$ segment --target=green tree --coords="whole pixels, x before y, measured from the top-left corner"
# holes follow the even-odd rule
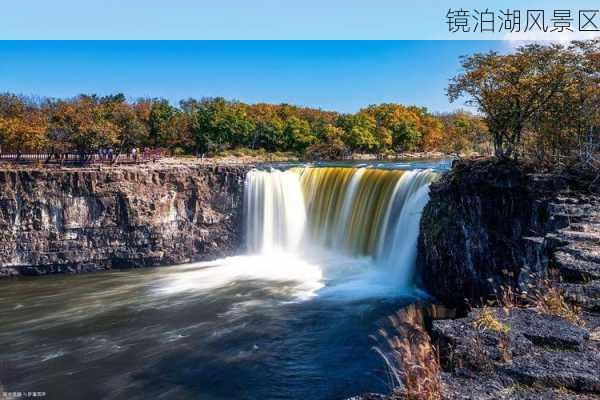
[[[292,116],[287,119],[284,124],[284,136],[285,134],[288,149],[301,153],[305,151],[306,148],[317,141],[317,137],[312,133],[310,125],[307,121],[301,119],[295,116]]]
[[[185,105],[184,109],[190,113],[191,117],[191,126],[198,148],[204,151],[214,152],[233,147],[248,146],[251,142],[254,126],[242,104],[238,102],[228,102],[222,98],[207,99],[203,99],[199,102],[189,101]]]
[[[170,125],[177,112],[176,108],[170,105],[168,101],[164,99],[153,99],[149,101],[150,103],[150,110],[147,123],[148,125],[148,142],[153,147],[169,147],[168,144],[172,142],[172,130],[170,129]]]
[[[354,151],[370,151],[376,149],[378,144],[375,134],[376,125],[375,120],[372,116],[360,111],[360,113],[343,115],[338,118],[337,125],[344,130],[343,141],[348,147]]]

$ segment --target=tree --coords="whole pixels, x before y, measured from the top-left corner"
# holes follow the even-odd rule
[[[103,98],[100,105],[101,118],[105,119],[116,127],[117,133],[116,141],[119,143],[119,154],[134,147],[138,147],[147,142],[149,134],[147,127],[139,118],[134,108],[127,104],[123,95],[119,96],[114,96]]]
[[[222,98],[208,98],[203,99],[199,102],[192,100],[183,103],[182,108],[188,112],[190,116],[192,130],[195,137],[196,144],[201,151],[207,151],[211,152],[223,150],[228,148],[248,145],[251,141],[252,134],[254,126],[242,104],[238,102],[229,102]]]
[[[292,116],[287,119],[284,124],[284,134],[286,138],[288,149],[301,153],[305,151],[307,147],[316,142],[317,140],[316,136],[311,131],[310,123],[295,116]]]
[[[443,126],[443,130],[444,134],[438,144],[438,148],[448,153],[460,154],[466,152],[473,151],[482,154],[487,154],[490,148],[489,137],[485,123],[482,118],[461,110],[453,113],[441,115],[439,118]]]
[[[337,125],[344,130],[343,141],[351,150],[366,151],[370,151],[377,148],[378,144],[375,134],[376,124],[375,119],[367,113],[363,112],[360,112],[354,115],[350,114],[341,116],[338,118]]]
[[[177,111],[175,107],[171,106],[167,100],[163,99],[152,99],[150,102],[150,110],[147,123],[149,128],[148,135],[148,142],[153,147],[168,147],[167,143],[172,142],[170,135],[172,133],[169,126]]]
[[[47,117],[39,107],[23,98],[12,95],[0,95],[0,145],[11,150],[16,151],[18,155],[25,151],[39,151],[43,149],[47,142],[46,129],[47,131]]]
[[[440,146],[443,142],[444,133],[443,130],[443,124],[439,117],[436,117],[430,114],[425,110],[419,115],[420,119],[420,137],[417,146],[420,150],[430,151],[433,150],[439,150]]]
[[[67,101],[61,100],[51,106],[49,134],[53,141],[64,142],[68,143],[68,147],[77,151],[84,160],[89,154],[101,147],[111,147],[119,145],[119,126],[109,116],[106,109],[96,96],[82,95]]]
[[[429,129],[435,128],[432,122],[429,127],[424,124],[425,118],[432,118],[425,109],[414,107],[406,107],[397,104],[385,103],[387,104],[372,105],[361,111],[371,116],[375,120],[376,128],[376,137],[380,151],[392,148],[401,151],[411,151],[417,149],[421,144],[422,139]]]
[[[330,160],[342,159],[347,153],[347,148],[342,139],[344,132],[341,128],[335,126],[329,123],[327,123],[319,127],[319,133],[320,141],[311,145],[305,150],[305,159],[323,160],[321,159]]]
[[[518,147],[524,130],[534,115],[538,113],[559,93],[565,88],[568,69],[562,46],[556,45],[546,46],[529,45],[519,48],[514,54],[500,55],[495,52],[484,54],[477,54],[464,58],[462,64],[464,71],[452,79],[447,91],[450,100],[455,101],[463,96],[467,96],[467,104],[476,106],[483,115],[493,140],[496,156],[503,158],[517,157]]]

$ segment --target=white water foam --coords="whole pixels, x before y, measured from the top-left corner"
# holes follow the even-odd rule
[[[230,257],[210,262],[200,262],[172,268],[172,270],[157,290],[158,293],[168,295],[185,292],[204,293],[220,288],[224,288],[234,283],[238,282],[258,280],[268,282],[288,282],[289,295],[294,299],[305,300],[314,296],[316,292],[324,286],[322,270],[319,266],[310,263],[291,253],[279,252],[271,252],[266,254]],[[277,286],[273,286],[274,290],[277,290]]]
[[[436,173],[429,170],[406,171],[395,185],[390,201],[386,206],[385,216],[375,254],[371,256],[351,256],[339,248],[347,229],[349,214],[356,196],[356,188],[363,176],[365,168],[357,168],[346,189],[339,225],[333,231],[335,236],[332,248],[328,249],[314,245],[315,240],[307,240],[307,210],[298,171],[254,170],[247,175],[245,186],[245,212],[247,255],[225,258],[220,260],[190,264],[171,268],[156,290],[157,294],[168,295],[186,292],[200,294],[246,281],[263,281],[274,294],[285,290],[287,297],[296,300],[305,300],[319,295],[322,299],[348,300],[376,297],[413,296],[420,294],[414,285],[414,271],[420,215],[429,198],[429,185]],[[311,188],[311,190],[327,190],[327,188]]]

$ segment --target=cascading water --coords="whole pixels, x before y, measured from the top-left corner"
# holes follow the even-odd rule
[[[320,247],[330,251],[355,257],[369,257],[376,268],[385,269],[388,280],[392,279],[397,287],[406,288],[412,287],[416,254],[416,246],[421,212],[428,200],[429,185],[438,175],[431,170],[389,170],[373,168],[331,167],[305,167],[286,170],[255,170],[249,173],[246,180],[246,230],[248,249],[253,252],[266,253],[282,250],[293,254]]]
[[[275,250],[296,251],[303,234],[306,218],[303,197],[299,183],[298,175],[290,171],[274,170],[268,173],[255,170],[248,173],[245,183],[246,242],[248,251],[252,253],[268,253]]]
[[[401,287],[406,287],[412,284],[414,280],[414,270],[417,253],[417,243],[421,214],[423,209],[429,200],[429,184],[439,176],[430,170],[419,171],[414,170],[405,172],[396,184],[391,200],[388,205],[380,235],[376,256],[377,261],[395,275],[391,278]]]
[[[247,254],[210,261],[142,271],[133,270],[90,276],[64,276],[51,279],[17,280],[2,288],[0,344],[0,359],[7,361],[0,380],[9,390],[25,391],[35,387],[61,399],[100,398],[128,399],[165,398],[256,399],[325,400],[349,398],[359,393],[385,391],[386,376],[368,338],[379,320],[413,299],[413,274],[420,214],[428,198],[429,184],[438,173],[423,169],[423,163],[399,163],[350,167],[304,167],[251,171],[246,177],[245,198]],[[437,171],[447,168],[437,162],[426,164]]]

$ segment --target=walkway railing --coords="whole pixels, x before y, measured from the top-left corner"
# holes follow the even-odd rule
[[[130,154],[123,154],[113,155],[96,153],[88,154],[75,153],[71,152],[66,153],[30,152],[26,153],[6,152],[0,153],[0,162],[9,163],[36,163],[59,164],[132,164],[145,162],[156,161],[164,156],[164,151],[148,150],[138,156],[134,156]]]

